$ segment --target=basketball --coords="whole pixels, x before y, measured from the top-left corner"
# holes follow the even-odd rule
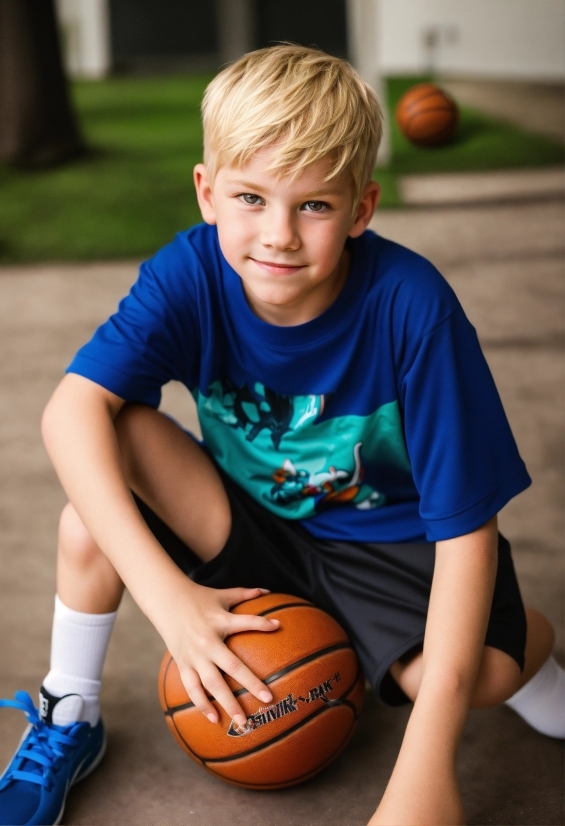
[[[395,110],[395,118],[402,133],[411,143],[424,147],[435,147],[443,145],[451,139],[457,127],[459,120],[459,113],[457,105],[453,98],[436,85],[429,83],[423,83],[415,86],[406,91],[400,99]]]
[[[345,632],[337,622],[325,612],[303,599],[281,594],[267,594],[232,607],[233,613],[265,615],[280,620],[280,627],[272,632],[242,632],[227,638],[226,644],[269,688],[274,698],[266,707],[228,675],[226,679],[247,716],[245,729],[237,727],[218,703],[212,699],[220,721],[213,725],[194,707],[182,684],[177,666],[168,651],[163,658],[159,675],[159,697],[169,728],[180,747],[196,762],[224,781],[250,789],[263,790],[288,787],[308,779],[330,764],[344,748],[353,731],[361,709],[364,695],[364,680],[357,659]]]

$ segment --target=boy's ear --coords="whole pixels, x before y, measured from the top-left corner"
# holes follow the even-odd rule
[[[364,232],[372,218],[379,201],[381,190],[380,185],[374,181],[370,181],[365,188],[358,206],[355,215],[351,228],[348,235],[354,238],[359,236]]]
[[[205,222],[212,225],[216,223],[216,219],[213,195],[211,185],[205,165],[201,163],[194,167],[193,175],[197,198],[202,217]]]

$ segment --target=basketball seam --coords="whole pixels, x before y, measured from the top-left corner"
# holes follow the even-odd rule
[[[309,655],[270,675],[262,680],[263,683],[268,684],[290,673],[294,670],[321,656],[343,649],[349,649],[353,651],[352,646],[347,642],[342,643],[338,643],[316,651]],[[170,716],[175,712],[184,710],[194,707],[193,701],[168,708],[164,712],[165,716]],[[242,688],[233,692],[234,697],[238,697],[250,692],[246,688]],[[216,700],[212,696],[211,701]]]
[[[300,602],[288,603],[294,605],[298,605],[308,607],[317,607],[312,603],[306,600]],[[248,600],[242,600],[242,601],[231,606],[230,611],[233,611],[233,609],[250,601]],[[277,606],[278,607],[286,607],[287,603]],[[276,610],[276,608],[266,609],[269,610]],[[257,614],[257,616],[261,616],[263,614]],[[268,594],[263,596],[269,596]],[[284,594],[279,596],[285,596]],[[256,599],[262,599],[260,597]]]
[[[435,107],[433,108],[427,109],[423,111],[417,112],[411,117],[409,122],[411,125],[416,118],[438,112],[444,112],[450,114],[454,111],[445,107]]]
[[[264,616],[275,611],[293,607],[315,608],[321,611],[318,607],[310,603],[298,602],[294,602],[290,603],[286,603],[271,607],[260,613],[256,616]]]
[[[438,94],[445,98],[449,103],[452,108],[457,108],[454,100],[442,90],[437,87],[419,97],[402,106],[402,113],[408,115],[413,107],[419,105],[428,98]],[[402,102],[402,98],[397,106],[400,111]]]
[[[227,757],[211,758],[200,758],[205,765],[213,765],[225,763],[243,758],[262,750],[284,739],[289,735],[303,727],[306,723],[319,716],[323,713],[331,708],[342,706],[346,706],[352,709],[354,714],[354,722],[356,719],[354,705],[349,701],[344,701],[340,698],[327,702],[320,708],[296,724],[270,739],[247,750]]]
[[[204,763],[202,765],[209,773],[227,783],[252,790],[273,790],[285,788],[299,784],[313,777],[330,765],[345,748],[348,744],[356,728],[356,720],[347,737],[321,765],[289,781],[282,781],[279,783],[254,784],[241,782],[216,773]]]
[[[439,90],[438,87],[434,87],[423,93],[409,102],[403,104],[403,109],[408,110],[415,105],[420,103],[427,98],[437,94]],[[402,97],[399,101],[398,106],[400,107],[402,103]]]
[[[426,107],[420,107],[413,111],[411,110],[405,113],[404,121],[409,121],[419,115],[437,111],[443,111],[448,112],[451,114],[455,114],[458,110],[450,101],[442,101]]]
[[[174,716],[171,716],[172,722],[175,727],[177,733],[180,738],[184,744],[187,752],[196,762],[203,766],[204,764],[203,760],[199,756],[187,743],[182,733],[176,723]]]
[[[359,667],[351,684],[341,697],[329,701],[310,715],[292,727],[282,732],[274,737],[270,740],[263,742],[245,751],[236,753],[226,757],[214,758],[206,758],[193,751],[187,744],[177,726],[173,715],[172,717],[174,725],[181,738],[186,745],[192,755],[194,755],[201,764],[205,766],[208,764],[224,763],[247,756],[284,739],[289,734],[298,729],[307,722],[320,714],[329,708],[344,705],[351,709],[353,713],[353,723],[355,725],[360,716],[354,703],[346,698],[356,686],[361,674],[361,670]]]

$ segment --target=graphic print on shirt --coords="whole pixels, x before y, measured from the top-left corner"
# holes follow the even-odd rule
[[[397,401],[385,404],[368,416],[349,415],[319,420],[331,399],[331,395],[286,396],[278,393],[257,382],[252,388],[245,384],[237,386],[228,379],[214,381],[207,394],[195,393],[199,417],[205,443],[224,470],[244,489],[268,509],[285,518],[304,519],[329,508],[347,504],[361,510],[373,509],[385,505],[386,497],[366,482],[366,466],[371,465],[391,465],[410,472]]]

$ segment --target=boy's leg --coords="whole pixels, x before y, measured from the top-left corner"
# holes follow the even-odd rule
[[[547,619],[535,609],[527,608],[527,635],[524,670],[521,675],[517,663],[507,653],[486,645],[471,705],[474,708],[483,708],[505,702],[522,716],[529,724],[546,735],[565,738],[565,673],[551,656],[554,639],[554,631]],[[412,656],[408,656],[394,663],[390,670],[393,676],[410,699],[416,700],[422,672],[422,652]]]
[[[542,613],[531,607],[526,607],[527,627],[525,658],[525,663],[518,688],[522,687],[532,679],[539,671],[551,655],[555,640],[555,633],[551,624]]]
[[[196,555],[203,562],[209,562],[224,546],[231,531],[231,515],[229,501],[221,479],[213,464],[202,448],[168,417],[144,405],[126,405],[115,422],[126,475],[131,488]]]
[[[201,448],[169,419],[151,408],[135,405],[125,407],[116,424],[126,474],[132,488],[175,532],[204,562],[216,555],[224,545],[230,528],[229,504],[219,476]],[[63,510],[60,522],[57,573],[57,596],[52,638],[51,669],[43,684],[47,694],[56,697],[79,694],[84,700],[80,718],[95,725],[99,716],[99,698],[102,668],[114,621],[124,587],[114,568],[93,540],[70,503]],[[61,725],[71,722],[68,715],[75,713],[72,703],[59,704],[56,716]],[[68,706],[67,715],[62,712]]]
[[[471,708],[489,707],[503,702],[511,696],[518,688],[520,677],[520,668],[514,659],[504,652],[490,646],[485,647],[471,703]],[[390,669],[391,674],[407,696],[414,702],[418,693],[422,674],[422,661],[423,655],[421,651],[413,655],[409,653],[393,664]]]
[[[92,614],[102,614],[117,611],[124,589],[122,581],[109,561],[94,542],[71,504],[69,502],[63,510],[59,524],[57,567],[57,592],[60,599],[67,607],[76,611]]]
[[[546,618],[535,609],[530,608],[526,610],[528,624],[527,631],[525,667],[521,677],[518,691],[506,701],[506,704],[521,716],[535,729],[549,736],[565,738],[565,672],[551,655],[555,638],[554,629]]]
[[[123,591],[123,584],[112,566],[93,541],[70,503],[62,511],[59,528],[57,568],[57,593],[52,631],[50,669],[43,683],[40,697],[43,716],[60,725],[67,725],[78,720],[89,722],[92,727],[97,724],[100,714],[99,700],[102,669],[117,610]],[[58,698],[67,698],[58,703]]]
[[[63,511],[60,524],[58,562],[58,586],[66,599],[80,610],[68,606],[57,595],[52,631],[51,668],[40,689],[39,712],[27,692],[17,692],[14,700],[0,701],[0,705],[14,706],[26,714],[29,725],[8,767],[0,779],[0,824],[53,824],[60,823],[68,790],[72,784],[94,770],[105,752],[105,733],[99,710],[100,679],[107,647],[123,588],[112,567],[107,565],[69,504]],[[73,582],[77,590],[73,594]]]
[[[40,717],[27,693],[18,691],[14,700],[0,702],[26,712],[30,725],[8,768],[0,779],[0,824],[59,823],[68,787],[95,768],[103,755],[105,743],[104,730],[99,714],[100,680],[108,642],[124,586],[113,567],[94,542],[70,503],[64,509],[60,523],[57,582],[58,590],[52,636],[51,669],[40,692]],[[230,506],[219,476],[204,451],[169,419],[146,407],[128,405],[115,423],[125,471],[132,489],[154,509],[194,551],[202,561],[209,561],[223,548],[231,528]]]

